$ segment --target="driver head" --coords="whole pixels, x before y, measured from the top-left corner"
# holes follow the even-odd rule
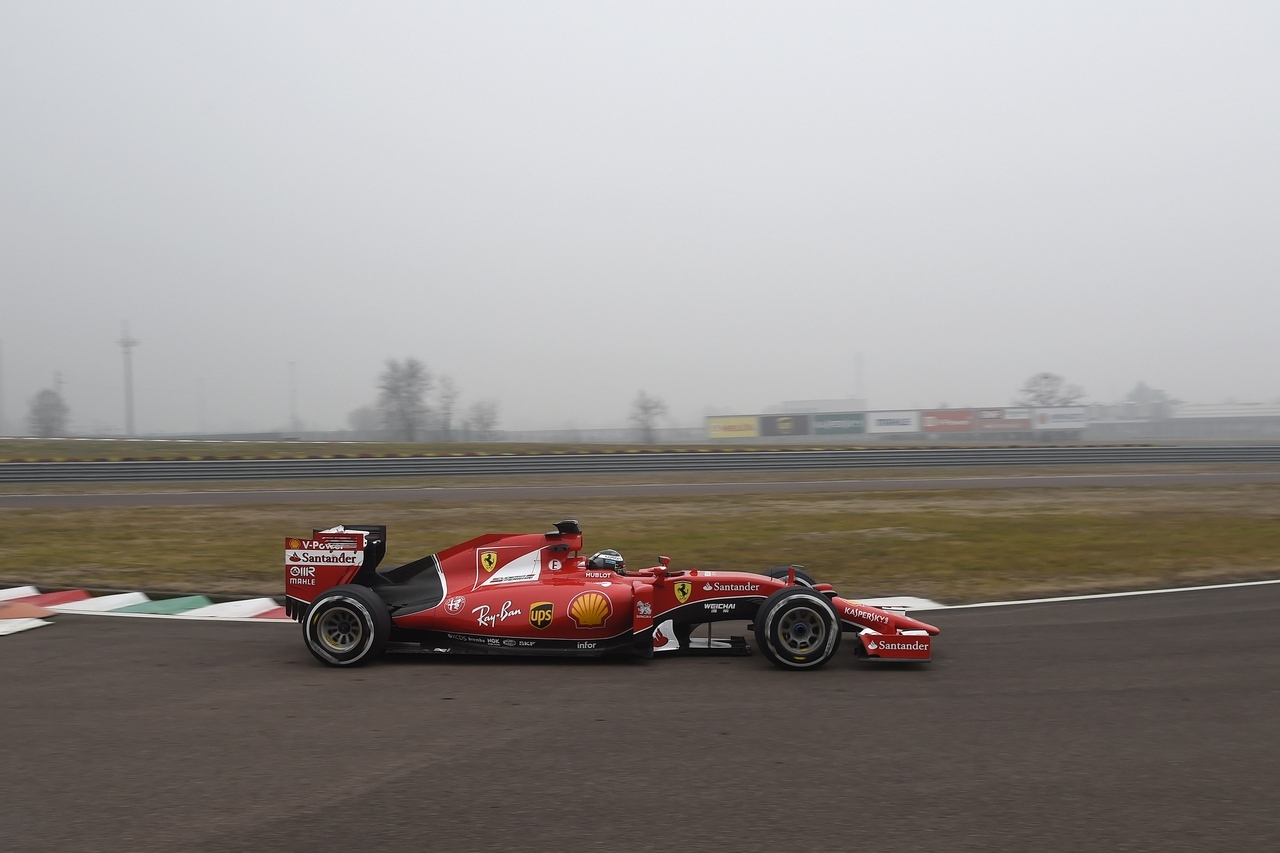
[[[597,552],[590,557],[587,564],[591,569],[612,571],[621,574],[625,574],[625,562],[621,554],[615,550],[609,549]]]

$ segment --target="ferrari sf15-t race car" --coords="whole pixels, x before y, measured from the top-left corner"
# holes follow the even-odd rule
[[[332,666],[359,666],[388,651],[446,654],[473,653],[598,656],[609,654],[751,654],[744,637],[712,638],[709,623],[732,620],[752,622],[757,648],[776,666],[794,670],[819,668],[833,657],[845,632],[856,637],[858,657],[879,661],[929,661],[936,628],[896,611],[841,598],[829,584],[817,583],[797,567],[781,567],[762,574],[733,571],[673,570],[667,557],[659,557],[659,565],[628,573],[621,560],[582,557],[583,535],[578,523],[570,519],[546,534],[487,534],[395,568],[378,568],[386,549],[386,527],[378,525],[340,526],[285,541],[286,613],[303,625],[306,646],[319,661]],[[693,635],[702,624],[708,624],[707,636]]]

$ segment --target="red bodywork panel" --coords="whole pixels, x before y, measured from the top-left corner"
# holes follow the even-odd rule
[[[552,534],[487,534],[436,553],[433,566],[419,571],[437,573],[442,593],[419,605],[392,606],[392,625],[407,632],[435,632],[449,641],[513,651],[533,650],[555,644],[560,651],[603,649],[648,633],[669,619],[694,624],[730,619],[752,619],[758,606],[772,593],[787,586],[789,581],[746,572],[706,571],[671,571],[665,564],[625,575],[590,568],[582,555],[583,534]],[[286,595],[297,602],[296,613],[327,588],[355,581],[364,566],[365,534],[355,531],[316,533],[311,539],[286,539]],[[861,632],[868,655],[885,659],[928,660],[931,636],[939,629],[892,611],[833,596],[831,600],[845,629]],[[667,638],[655,637],[654,646],[661,646]]]

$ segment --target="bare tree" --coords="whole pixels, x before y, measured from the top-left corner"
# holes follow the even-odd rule
[[[365,405],[353,410],[347,415],[347,421],[350,427],[354,432],[369,435],[379,432],[382,427],[381,415],[375,407],[370,405]]]
[[[647,444],[654,444],[656,420],[666,414],[667,410],[665,403],[641,390],[632,405],[632,412],[629,419],[638,428],[643,442]]]
[[[42,437],[60,436],[65,434],[69,417],[69,409],[59,391],[44,388],[32,400],[28,417],[28,424],[32,434]]]
[[[498,421],[498,408],[496,403],[489,401],[481,401],[472,405],[465,423],[465,428],[468,434],[480,440],[486,440],[491,438]]]
[[[1044,408],[1078,405],[1085,395],[1084,390],[1075,384],[1066,384],[1063,377],[1049,372],[1042,372],[1036,374],[1027,380],[1019,391],[1015,401],[1017,405]]]
[[[1174,410],[1182,401],[1176,399],[1163,390],[1148,386],[1144,381],[1139,381],[1133,389],[1126,395],[1125,402],[1139,407],[1141,417],[1167,418],[1171,416]]]
[[[437,417],[441,438],[445,441],[453,441],[453,419],[457,404],[459,392],[453,380],[448,376],[440,378],[437,408]]]
[[[1148,386],[1144,381],[1139,381],[1126,397],[1124,401],[1141,405],[1160,404],[1176,404],[1180,402],[1164,391]]]
[[[414,357],[408,357],[402,362],[388,360],[379,380],[379,390],[378,409],[384,426],[393,437],[410,442],[417,440],[426,422],[429,412],[426,402],[426,396],[431,386],[431,374],[425,365]]]

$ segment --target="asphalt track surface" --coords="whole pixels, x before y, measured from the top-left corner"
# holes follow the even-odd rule
[[[0,846],[7,850],[850,850],[1267,850],[1280,832],[1280,585],[929,614],[943,628],[933,665],[880,667],[856,662],[847,648],[823,671],[779,672],[759,657],[594,661],[408,658],[351,671],[326,670],[304,651],[297,627],[58,616],[57,624],[0,640],[0,711],[4,772],[0,776]]]
[[[137,493],[41,494],[0,494],[0,508],[77,508],[100,507],[411,502],[472,502],[476,501],[720,495],[980,489],[1116,487],[1280,483],[1280,471],[1146,474],[1104,474],[936,477],[744,482],[545,485],[486,487],[394,488],[343,488],[188,491]]]

